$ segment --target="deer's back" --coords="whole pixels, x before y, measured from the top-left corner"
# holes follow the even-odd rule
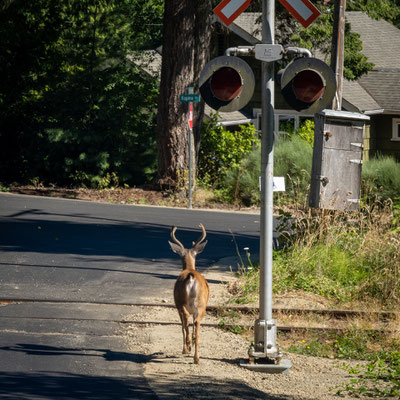
[[[195,314],[197,310],[206,308],[209,296],[209,287],[206,280],[198,271],[190,269],[185,269],[180,274],[175,284],[174,291],[174,296],[175,304],[177,308],[185,307],[191,315]]]

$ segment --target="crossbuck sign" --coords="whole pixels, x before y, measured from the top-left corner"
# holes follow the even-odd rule
[[[252,0],[223,0],[213,11],[221,20],[225,25],[229,25],[249,6]]]
[[[278,0],[292,15],[294,17],[301,23],[304,28],[307,28],[320,14],[319,10],[308,0]]]

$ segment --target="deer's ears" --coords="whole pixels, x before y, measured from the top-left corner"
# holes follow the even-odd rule
[[[208,242],[207,240],[203,242],[198,244],[194,247],[193,248],[192,250],[197,254],[201,253],[204,249],[204,248]]]
[[[177,253],[178,255],[183,256],[185,251],[185,249],[175,243],[168,241],[173,252]]]

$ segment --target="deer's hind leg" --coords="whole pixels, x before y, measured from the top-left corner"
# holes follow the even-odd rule
[[[183,354],[189,354],[191,350],[191,343],[189,331],[189,312],[184,308],[186,307],[182,307],[182,308],[178,310],[182,325],[183,345],[182,355]]]
[[[200,332],[200,328],[201,322],[205,314],[205,309],[201,310],[199,314],[195,315],[193,319],[193,341],[195,345],[194,363],[199,365],[199,348]]]

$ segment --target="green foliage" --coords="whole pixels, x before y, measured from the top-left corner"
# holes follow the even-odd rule
[[[333,30],[333,10],[332,5],[324,5],[322,1],[319,1],[318,7],[322,14],[306,29],[300,27],[293,30],[289,40],[290,44],[308,48],[314,52],[318,49],[324,55],[329,65]],[[368,62],[367,58],[361,53],[362,49],[362,43],[359,35],[351,31],[350,23],[345,25],[344,62],[344,76],[346,79],[353,80],[357,79],[372,69],[374,65]]]
[[[394,398],[398,398],[400,391],[400,344],[398,340],[389,338],[383,334],[353,329],[346,331],[314,334],[310,333],[303,339],[292,344],[289,348],[291,352],[313,356],[334,358],[339,359],[366,360],[368,363],[358,364],[344,362],[341,367],[354,377],[342,388],[337,391],[338,396],[346,394],[356,397]]]
[[[346,79],[351,80],[356,80],[369,71],[373,69],[374,64],[369,62],[366,56],[362,53],[363,45],[360,39],[360,35],[356,33],[350,31],[350,25],[346,23],[345,30],[345,38],[344,69],[343,74]]]
[[[314,135],[315,123],[313,119],[306,119],[300,126],[297,133],[299,137],[307,142],[312,146],[313,146],[314,140]]]
[[[361,282],[365,271],[354,268],[354,259],[351,253],[337,245],[330,246],[322,243],[311,247],[297,247],[289,252],[280,253],[276,257],[276,266],[275,270],[276,280],[276,291],[283,292],[289,288],[301,290],[318,294],[328,298],[333,298],[343,301],[348,300],[351,293],[357,285]],[[301,268],[297,267],[301,264]]]
[[[296,134],[288,139],[284,139],[279,142],[275,149],[274,156],[274,176],[284,176],[286,184],[286,192],[280,194],[282,202],[290,198],[296,202],[303,202],[307,195],[311,175],[312,157],[311,133],[308,133],[307,128],[310,125],[307,121],[303,128],[300,126],[301,136]]]
[[[228,169],[238,166],[243,156],[249,153],[257,143],[257,133],[253,125],[240,125],[238,131],[231,131],[227,130],[221,125],[217,125],[218,117],[218,112],[211,116],[210,120],[204,123],[202,134],[201,146],[199,156],[199,177],[201,182],[214,188],[219,188]]]
[[[63,1],[40,0],[36,2],[24,2],[16,1],[0,13],[0,33],[2,37],[0,52],[3,61],[0,66],[0,72],[3,78],[0,93],[0,173],[3,180],[27,181],[36,176],[48,183],[86,185],[97,187],[114,184],[116,175],[119,183],[127,182],[133,184],[142,182],[150,177],[155,169],[155,145],[154,118],[158,91],[156,83],[136,67],[127,63],[126,56],[142,48],[156,45],[161,33],[159,28],[144,22],[149,21],[162,22],[162,0],[144,1],[67,0]]]
[[[383,201],[389,199],[400,201],[400,163],[395,160],[394,158],[386,156],[380,156],[368,160],[364,163],[362,171],[363,184],[362,188],[364,196],[373,200],[376,199]]]
[[[0,192],[9,192],[9,188],[7,186],[3,186],[0,181]]]
[[[274,157],[274,176],[284,176],[286,183],[286,192],[281,194],[280,201],[288,200],[298,202],[304,200],[310,180],[310,176],[312,159],[312,147],[308,142],[310,133],[305,129],[301,132],[307,138],[304,140],[297,134],[290,135],[288,138],[281,139],[275,148]],[[259,183],[261,155],[260,146],[257,146],[253,151],[243,158],[239,165],[231,169],[227,172],[224,184],[226,197],[237,203],[247,206],[259,204],[260,200]]]
[[[351,375],[356,375],[346,387],[338,391],[338,394],[347,393],[351,395],[380,398],[398,398],[400,395],[400,351],[394,350],[392,351],[382,352],[377,355],[376,359],[363,366],[359,365],[355,368],[346,363],[343,364],[343,368],[348,371]]]
[[[346,10],[351,11],[362,11],[367,13],[371,18],[378,19],[383,19],[393,24],[399,28],[400,26],[400,5],[398,1],[388,0],[353,0],[347,3]]]
[[[372,208],[356,215],[355,214],[320,212],[312,217],[296,218],[288,213],[281,212],[281,225],[276,229],[281,235],[279,239],[281,249],[274,252],[273,289],[276,294],[297,290],[317,294],[338,302],[373,301],[384,306],[398,306],[400,302],[400,281],[396,277],[400,276],[400,230],[392,229],[392,210],[389,203],[386,208]],[[240,302],[245,301],[255,295],[250,291],[256,288],[255,283],[258,279],[258,267],[249,271],[243,270],[241,287],[235,301]]]
[[[296,353],[313,356],[352,360],[365,360],[373,362],[390,354],[396,354],[399,349],[399,344],[398,340],[386,337],[382,334],[375,332],[351,328],[343,331],[320,332],[316,333],[308,332],[305,338],[300,341],[294,343],[289,347],[289,351]],[[350,372],[351,369],[355,372],[359,371],[359,368],[350,367],[350,364],[345,364]]]
[[[238,203],[246,206],[250,206],[255,204],[259,204],[260,200],[259,182],[261,157],[260,144],[256,148],[243,158],[239,165],[235,166],[228,171],[224,180],[224,187],[229,198],[236,204]]]

